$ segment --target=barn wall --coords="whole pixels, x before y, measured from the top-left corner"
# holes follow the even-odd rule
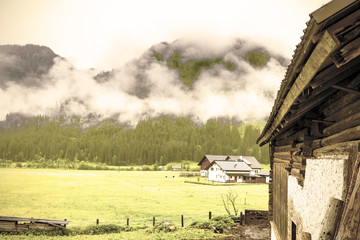
[[[302,233],[307,233],[311,234],[311,239],[320,239],[321,232],[327,232],[331,230],[327,229],[327,221],[324,221],[328,212],[332,212],[335,206],[330,204],[332,198],[344,200],[345,194],[345,178],[344,171],[346,167],[346,161],[348,157],[339,155],[341,156],[329,156],[316,159],[307,159],[306,171],[306,175],[303,188],[300,186],[296,177],[289,176],[288,181],[288,239],[291,239],[291,231],[292,223],[296,224],[296,239],[305,239]]]
[[[206,158],[201,164],[201,170],[205,170],[206,168],[210,163],[210,161]]]

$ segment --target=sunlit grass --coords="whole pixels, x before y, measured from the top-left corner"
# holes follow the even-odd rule
[[[233,186],[209,186],[184,183],[188,178],[179,178],[179,172],[173,172],[161,171],[157,172],[131,171],[95,171],[40,169],[0,169],[0,211],[2,216],[8,216],[74,220],[70,225],[94,224],[96,219],[100,219],[100,223],[116,223],[125,224],[126,218],[130,218],[130,222],[136,219],[157,217],[159,219],[175,216],[175,221],[180,221],[176,217],[185,216],[208,214],[209,210],[215,213],[225,213],[222,203],[221,194],[225,194],[230,188],[239,195],[238,205],[240,209],[256,209],[267,210],[268,204],[268,184],[241,184]],[[196,177],[190,179],[195,181]]]

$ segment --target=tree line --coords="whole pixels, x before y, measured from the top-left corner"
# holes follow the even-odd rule
[[[203,125],[196,124],[187,118],[165,116],[154,119],[140,121],[134,128],[130,128],[115,121],[111,120],[104,121],[96,125],[84,128],[79,119],[70,122],[61,117],[53,119],[43,116],[27,118],[23,122],[10,127],[3,124],[0,128],[0,158],[20,162],[32,161],[40,157],[53,161],[59,159],[74,161],[85,161],[119,166],[134,165],[165,165],[170,162],[179,162],[184,160],[199,161],[205,155],[247,155],[254,156],[262,163],[268,163],[269,159],[268,147],[260,147],[256,144],[256,140],[260,133],[264,123],[244,123],[234,122],[228,119],[215,119],[209,120]]]

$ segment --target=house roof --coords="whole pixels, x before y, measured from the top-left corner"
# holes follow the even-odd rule
[[[334,0],[310,14],[310,19],[306,24],[306,28],[300,42],[296,47],[293,57],[282,82],[268,120],[257,142],[261,146],[269,142],[295,125],[298,120],[312,112],[316,108],[333,96],[336,92],[341,91],[349,90],[346,81],[349,77],[354,75],[358,72],[360,59],[359,58],[360,52],[358,29],[360,10],[360,1],[356,0]]]
[[[263,168],[261,164],[259,163],[255,157],[251,156],[230,156],[228,157],[232,160],[237,160],[241,159],[244,160],[247,164],[251,165],[251,168],[254,169],[261,169]]]
[[[244,162],[234,161],[215,161],[208,167],[211,167],[214,163],[218,164],[221,169],[225,171],[231,171],[244,172],[248,172],[252,170],[252,168]]]
[[[211,163],[216,160],[225,160],[229,157],[226,155],[205,155],[198,164],[199,167],[205,159],[208,159],[210,163]]]
[[[258,173],[258,175],[263,176],[270,176],[270,171],[266,170],[263,170],[265,171],[260,171],[262,172]]]

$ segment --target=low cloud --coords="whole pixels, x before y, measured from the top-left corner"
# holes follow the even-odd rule
[[[95,70],[77,70],[66,60],[58,58],[48,74],[43,77],[42,85],[31,87],[17,83],[8,83],[6,88],[0,89],[0,119],[4,119],[7,113],[19,112],[30,115],[44,115],[57,116],[61,114],[69,116],[81,116],[86,117],[90,113],[94,113],[102,119],[112,118],[135,125],[139,120],[157,117],[165,114],[192,118],[204,122],[211,118],[218,117],[225,117],[234,118],[240,121],[253,120],[265,120],[269,114],[286,68],[284,58],[259,45],[236,39],[223,42],[219,41],[202,43],[196,40],[179,40],[172,43],[161,43],[152,47],[140,57],[114,70],[109,78],[104,81],[98,81],[93,78],[99,72]],[[158,61],[154,56],[154,52],[161,54],[166,60],[176,51],[180,52],[184,62],[189,60],[220,57],[229,62],[233,63],[236,68],[232,71],[227,70],[223,64],[215,64],[211,70],[203,70],[191,89],[187,87],[180,81],[178,71],[169,67],[166,61]],[[261,68],[255,68],[244,60],[245,53],[253,49],[259,49],[271,56],[266,66]]]

